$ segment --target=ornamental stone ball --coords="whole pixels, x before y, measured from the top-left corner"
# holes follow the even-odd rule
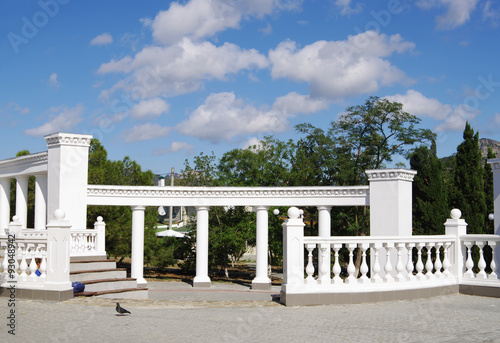
[[[489,221],[490,220],[494,220],[494,213],[490,213],[488,216]]]
[[[299,218],[300,214],[300,210],[296,207],[290,207],[287,213],[289,218],[291,219],[295,219]]]
[[[102,216],[98,216],[97,218],[97,222],[102,222],[103,221],[103,217]]]
[[[452,219],[460,219],[460,218],[462,214],[462,212],[458,209],[453,209],[450,213]]]
[[[20,221],[19,216],[16,215],[12,217],[12,221],[15,222],[19,222]]]
[[[274,209],[273,212],[274,215],[278,215],[280,213],[279,209]]]
[[[61,209],[56,209],[54,212],[54,218],[57,220],[62,221],[65,217],[65,211]]]

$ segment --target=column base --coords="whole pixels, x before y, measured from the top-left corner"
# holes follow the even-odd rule
[[[193,287],[197,288],[201,288],[203,287],[208,288],[206,287],[211,287],[211,281],[209,277],[207,276],[195,276],[194,280],[193,281]]]
[[[142,280],[137,279],[137,287],[139,287],[143,288],[147,287],[147,281],[144,279],[140,279]]]
[[[252,281],[252,290],[270,290],[271,288],[271,282],[258,282]]]

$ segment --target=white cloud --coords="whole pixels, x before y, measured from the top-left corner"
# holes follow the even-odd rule
[[[496,112],[498,113],[495,113],[494,118],[494,123],[499,124],[500,124],[500,112]]]
[[[24,108],[22,107],[18,104],[14,102],[10,102],[9,104],[2,109],[0,107],[0,113],[4,111],[7,111],[11,109],[12,108],[17,112],[20,114],[28,114],[30,113],[30,109],[27,107]]]
[[[229,141],[236,136],[267,132],[282,132],[289,129],[287,115],[281,113],[273,109],[269,110],[265,110],[258,109],[250,105],[245,105],[241,99],[237,99],[233,93],[224,92],[209,95],[203,104],[193,111],[188,119],[180,123],[176,128],[183,134],[198,137],[199,139],[214,142],[219,142],[223,140]]]
[[[404,94],[400,94],[384,97],[390,101],[403,103],[403,110],[414,115],[421,117],[429,117],[442,122],[436,126],[434,130],[438,132],[447,131],[460,131],[464,128],[466,121],[470,121],[478,115],[480,111],[472,109],[465,104],[452,105],[448,104],[443,104],[434,98],[427,98],[419,92],[414,90],[409,90]]]
[[[57,77],[59,76],[55,73],[52,73],[49,78],[48,80],[48,84],[56,89],[58,89],[59,88],[61,84],[58,80]]]
[[[255,146],[257,150],[261,149],[262,147],[262,143],[261,139],[255,138],[257,137],[252,137],[243,145],[243,149],[247,149]]]
[[[197,43],[185,38],[176,45],[167,47],[151,46],[145,48],[133,57],[128,56],[118,61],[113,60],[100,66],[98,73],[104,74],[109,73],[125,73],[130,75],[116,84],[112,88],[101,93],[101,98],[106,98],[119,88],[132,92],[132,98],[143,98],[159,96],[168,96],[195,91],[203,85],[203,81],[213,79],[224,80],[230,75],[246,70],[260,69],[268,66],[267,58],[254,49],[245,50],[233,44],[226,43],[221,46],[216,46],[209,42]]]
[[[428,10],[434,7],[446,7],[446,13],[437,17],[436,20],[438,29],[446,30],[453,29],[469,21],[471,13],[475,10],[479,0],[420,0],[415,4],[420,8]]]
[[[499,10],[492,7],[493,3],[494,2],[489,0],[484,3],[484,5],[482,13],[482,21],[486,21],[490,20],[493,26],[498,26],[498,25],[500,18],[500,12]]]
[[[155,123],[145,123],[145,124],[133,126],[130,130],[123,131],[123,136],[126,142],[135,142],[155,139],[158,138],[168,136],[172,129],[172,128],[168,127],[164,127],[159,124]]]
[[[104,33],[102,34],[97,36],[91,40],[90,45],[97,46],[108,45],[112,43],[113,41],[113,37],[108,33]]]
[[[63,108],[52,108],[49,120],[44,124],[36,128],[28,129],[24,131],[25,134],[31,136],[42,136],[53,133],[71,130],[79,123],[81,122],[83,118],[84,108],[82,104],[78,104],[78,105],[72,108],[65,107]]]
[[[164,113],[168,112],[169,108],[169,104],[163,100],[159,98],[155,98],[151,99],[143,100],[136,105],[131,109],[130,113],[131,117],[137,119],[141,119],[153,117],[157,117]]]
[[[362,8],[361,4],[357,4],[353,7],[351,7],[351,0],[335,0],[335,5],[341,10],[341,14],[344,15],[350,16],[352,14],[356,14],[361,12]]]
[[[186,151],[188,154],[192,154],[191,153],[194,148],[194,146],[185,142],[179,142],[175,141],[171,143],[169,147],[165,148],[158,148],[153,151],[153,156],[157,156],[169,153],[175,153],[181,151]]]
[[[143,25],[151,27],[153,36],[156,41],[166,45],[173,44],[179,41],[185,36],[193,40],[197,40],[210,37],[221,31],[228,29],[237,29],[242,19],[248,17],[256,17],[260,18],[271,13],[276,10],[290,10],[299,8],[303,0],[287,0],[283,1],[275,0],[254,0],[250,1],[236,0],[191,0],[183,4],[176,2],[172,2],[168,10],[159,12],[153,21],[146,19],[142,19]]]
[[[383,58],[389,56],[395,52],[400,53],[413,50],[415,46],[412,42],[404,41],[400,35],[389,36],[372,31],[368,31],[354,36],[349,36],[348,41],[318,41],[299,49],[294,41],[286,41],[279,44],[276,49],[269,51],[269,59],[272,65],[271,74],[274,79],[281,78],[288,78],[300,82],[309,82],[311,97],[323,97],[333,100],[341,99],[351,95],[372,94],[384,86],[389,86],[395,83],[408,83],[413,82],[402,71]]]
[[[273,105],[273,109],[281,113],[291,115],[300,113],[305,114],[309,114],[314,113],[327,108],[329,103],[326,99],[320,98],[312,98],[308,95],[303,95],[292,92],[276,99]]]

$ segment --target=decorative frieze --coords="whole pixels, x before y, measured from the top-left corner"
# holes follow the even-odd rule
[[[90,146],[91,138],[92,140],[92,135],[75,134],[61,133],[57,133],[49,135],[44,137],[47,143],[48,147],[56,145],[63,145],[82,146],[86,146],[86,147]]]
[[[398,180],[413,181],[414,177],[417,173],[417,172],[413,170],[401,169],[385,169],[381,170],[366,170],[366,174],[369,181],[393,180]]]
[[[47,164],[48,160],[48,152],[40,152],[42,153],[37,153],[8,159],[0,161],[0,172],[8,168],[10,169],[12,168],[23,169],[30,166]]]
[[[291,187],[267,188],[257,188],[247,187],[235,188],[231,187],[225,188],[220,188],[200,189],[196,187],[152,187],[130,186],[110,186],[90,185],[86,188],[88,196],[107,196],[130,197],[192,197],[196,198],[201,197],[214,198],[237,197],[257,198],[268,197],[292,197],[296,198],[307,197],[332,197],[353,196],[366,197],[368,194],[368,186],[341,187],[321,187],[295,188]]]

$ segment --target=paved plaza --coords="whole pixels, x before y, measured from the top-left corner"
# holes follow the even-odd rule
[[[302,307],[285,307],[272,300],[274,294],[279,294],[279,287],[275,287],[270,291],[250,291],[247,285],[213,283],[212,288],[194,289],[189,285],[179,282],[149,282],[149,300],[127,299],[118,300],[122,306],[133,313],[126,316],[117,316],[115,310],[116,300],[109,298],[75,298],[61,303],[16,299],[16,336],[7,334],[9,309],[6,298],[0,298],[1,317],[3,321],[0,332],[0,342],[220,342],[316,342],[321,340],[329,342],[500,342],[500,298],[475,297],[458,294],[425,299],[349,305],[329,305]]]

